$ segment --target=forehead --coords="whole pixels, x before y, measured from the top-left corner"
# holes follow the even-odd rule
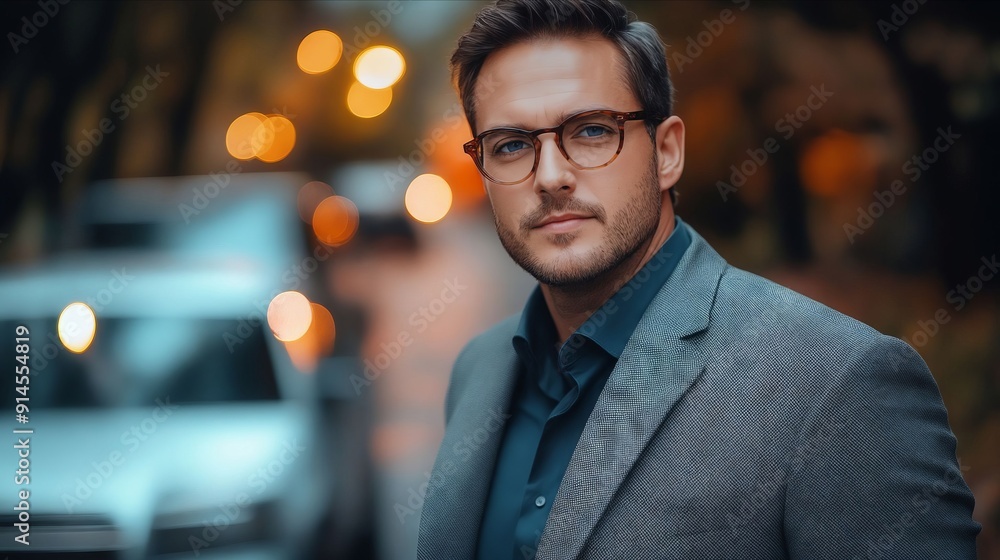
[[[583,110],[601,108],[628,111],[641,109],[626,79],[620,54],[612,42],[601,36],[581,38],[552,38],[534,39],[513,44],[490,54],[481,68],[475,87],[476,129],[480,131],[503,126],[532,129],[557,125],[567,115]]]

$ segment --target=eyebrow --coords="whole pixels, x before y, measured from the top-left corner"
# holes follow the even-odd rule
[[[604,105],[595,105],[571,110],[563,111],[556,115],[555,126],[564,122],[569,118],[574,115],[589,111],[598,110],[614,110]],[[512,128],[527,131],[536,130],[520,122],[514,123],[503,123],[493,126],[487,127],[482,130],[486,131],[501,128]],[[538,127],[541,128],[549,128],[547,127]]]

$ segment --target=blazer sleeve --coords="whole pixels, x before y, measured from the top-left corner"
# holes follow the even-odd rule
[[[810,412],[786,466],[789,473],[785,499],[785,538],[789,559],[976,559],[975,539],[981,527],[972,517],[974,498],[962,475],[968,469],[956,457],[956,444],[937,385],[922,358],[901,340],[880,334],[820,390],[816,407]]]

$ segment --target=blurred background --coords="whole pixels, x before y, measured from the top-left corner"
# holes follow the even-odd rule
[[[471,336],[521,308],[533,284],[498,244],[479,176],[460,145],[471,136],[448,76],[447,58],[483,1],[273,1],[135,2],[39,0],[3,3],[3,75],[0,104],[0,364],[29,365],[29,381],[16,377],[3,388],[8,427],[31,431],[27,465],[9,450],[4,469],[27,471],[2,485],[5,502],[19,505],[0,514],[3,554],[41,558],[413,558],[422,497],[443,429],[443,399],[453,359]],[[905,0],[896,2],[631,2],[625,4],[664,36],[677,93],[676,111],[687,124],[687,161],[677,209],[729,262],[793,288],[914,346],[931,367],[948,409],[962,470],[976,497],[980,558],[1000,558],[1000,322],[996,255],[1000,246],[995,158],[1000,154],[1000,9],[996,3]],[[14,542],[29,518],[31,549]]]

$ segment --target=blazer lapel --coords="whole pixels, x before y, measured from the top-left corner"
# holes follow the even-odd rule
[[[677,402],[702,372],[705,362],[700,345],[685,338],[706,329],[720,278],[727,263],[692,229],[692,242],[688,250],[641,319],[610,376],[585,426],[561,483],[539,543],[536,560],[576,559],[615,493],[651,437]]]
[[[503,434],[519,372],[519,361],[510,341],[514,331],[512,327],[507,333],[503,328],[492,344],[483,344],[486,348],[477,363],[491,368],[465,373],[475,378],[468,381],[474,385],[465,389],[465,397],[456,403],[431,474],[422,510],[419,533],[418,558],[439,560],[445,558],[452,560],[471,559],[475,557],[479,529],[489,491],[497,453]]]

